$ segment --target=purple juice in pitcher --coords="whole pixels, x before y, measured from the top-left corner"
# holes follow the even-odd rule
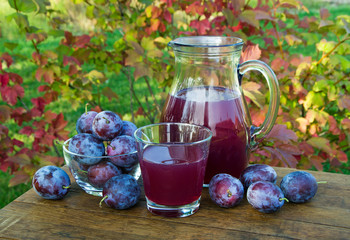
[[[189,146],[173,145],[169,144],[168,146],[164,146],[150,145],[145,148],[143,153],[143,157],[140,161],[140,167],[141,167],[145,193],[146,197],[151,201],[157,204],[171,206],[177,206],[189,204],[199,199],[201,195],[207,158],[206,158],[202,148],[198,146]]]
[[[244,119],[243,104],[240,95],[233,91],[222,87],[211,87],[195,87],[182,90],[175,95],[169,95],[166,103],[164,107],[160,121],[163,122],[183,122],[206,126],[212,131],[213,135],[210,146],[209,155],[205,175],[204,183],[208,184],[213,176],[219,173],[227,173],[238,178],[243,170],[247,167],[248,161],[248,133]]]

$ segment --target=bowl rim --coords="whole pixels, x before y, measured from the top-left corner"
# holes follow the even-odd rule
[[[62,145],[63,150],[64,154],[65,152],[71,155],[78,156],[78,157],[93,158],[98,158],[103,159],[116,157],[127,156],[134,154],[135,154],[139,151],[136,150],[132,152],[123,154],[108,156],[109,155],[98,156],[94,156],[84,155],[72,152],[67,148],[69,141],[73,138],[68,138]]]

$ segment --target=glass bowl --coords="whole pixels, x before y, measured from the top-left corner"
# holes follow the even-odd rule
[[[66,165],[68,166],[71,173],[78,185],[87,193],[96,196],[102,196],[102,190],[103,188],[95,186],[89,182],[88,175],[88,171],[89,167],[102,162],[105,161],[110,161],[112,157],[114,162],[120,158],[137,158],[137,160],[135,164],[129,167],[119,167],[122,171],[122,172],[133,176],[137,181],[141,174],[139,163],[138,159],[137,151],[131,152],[127,154],[116,155],[112,156],[102,156],[98,157],[90,156],[86,156],[74,153],[68,150],[68,146],[71,139],[69,139],[64,142],[63,147],[63,152]],[[93,165],[88,165],[81,162],[92,162],[93,162]],[[85,159],[89,159],[88,161]]]

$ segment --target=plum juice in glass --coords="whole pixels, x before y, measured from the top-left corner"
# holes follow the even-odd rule
[[[239,179],[241,173],[248,165],[250,151],[255,149],[264,136],[271,130],[276,119],[279,103],[279,91],[278,82],[274,73],[265,63],[257,60],[247,61],[239,64],[240,56],[243,44],[242,39],[231,37],[207,36],[197,36],[193,37],[181,37],[170,42],[169,46],[174,49],[175,59],[175,76],[160,118],[160,122],[180,122],[201,125],[209,128],[212,132],[213,136],[211,141],[204,182],[207,186],[213,176],[219,173],[227,173]],[[270,99],[268,111],[266,118],[262,125],[258,127],[253,127],[241,85],[241,81],[244,73],[251,70],[256,70],[263,74],[267,81],[270,93]]]
[[[204,179],[205,170],[208,156],[210,142],[212,134],[208,128],[202,126],[183,123],[160,123],[141,127],[134,134],[138,144],[137,148],[140,159],[140,165],[147,205],[148,210],[155,214],[170,217],[182,217],[189,216],[197,212],[199,208]]]

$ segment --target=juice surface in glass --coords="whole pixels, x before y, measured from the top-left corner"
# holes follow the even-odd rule
[[[150,145],[145,148],[143,154],[143,159],[140,160],[140,166],[142,170],[142,175],[144,186],[145,194],[148,200],[161,205],[176,206],[188,204],[197,200],[201,195],[203,183],[203,178],[205,171],[206,159],[203,154],[203,150],[197,146],[164,146]]]
[[[248,143],[247,128],[244,119],[244,115],[242,108],[242,102],[240,94],[223,87],[192,87],[180,91],[174,95],[169,95],[161,117],[161,122],[183,122],[206,126],[212,131],[213,135],[210,146],[208,160],[205,174],[204,183],[208,184],[214,175],[220,173],[227,173],[238,178],[243,170],[247,167],[248,161]]]

